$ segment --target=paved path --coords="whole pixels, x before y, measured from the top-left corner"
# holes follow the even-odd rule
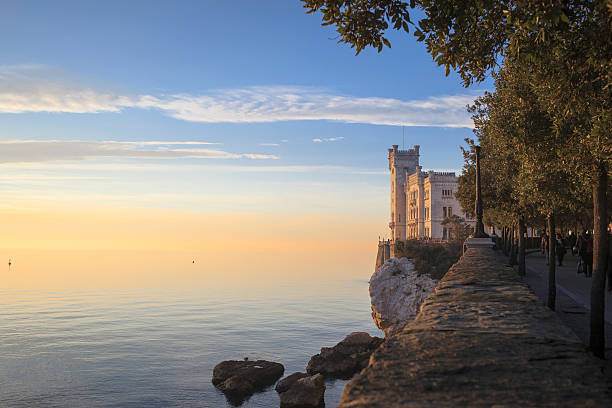
[[[373,353],[368,366],[344,388],[340,408],[412,407],[502,407],[612,407],[612,391],[601,369],[601,361],[586,352],[582,342],[532,291],[510,267],[506,267],[499,254],[490,249],[470,248],[437,285],[435,293],[426,299],[417,317],[400,332],[389,339]]]
[[[578,258],[573,256],[568,252],[561,267],[557,266],[556,276],[557,290],[557,313],[563,322],[573,330],[584,343],[588,345],[590,317],[590,295],[592,278],[586,278],[584,274],[576,274]],[[545,256],[540,251],[527,255],[526,260],[527,271],[525,281],[542,301],[546,302],[548,273]],[[612,292],[606,292],[606,329],[605,327],[608,375],[612,376]],[[500,259],[505,262],[507,258],[500,253]]]

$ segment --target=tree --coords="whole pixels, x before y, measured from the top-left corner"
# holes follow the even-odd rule
[[[518,53],[524,44],[524,39],[540,41],[548,37],[550,32],[568,24],[576,8],[587,8],[592,2],[585,0],[580,1],[540,0],[499,0],[495,1],[467,0],[460,2],[449,0],[412,0],[408,2],[395,0],[301,0],[308,13],[321,12],[323,25],[335,25],[340,41],[354,47],[358,53],[367,47],[372,47],[381,52],[384,46],[392,46],[384,34],[389,28],[409,33],[411,29],[419,42],[423,42],[437,64],[445,66],[447,76],[452,68],[459,73],[466,85],[484,80],[488,72],[498,66],[499,57],[511,53]],[[420,9],[425,16],[416,23],[410,19],[410,9]]]
[[[467,224],[463,218],[454,214],[450,216],[445,218],[441,223],[441,225],[446,227],[449,231],[451,235],[451,240],[461,244],[465,241],[472,231],[472,227],[468,224]]]
[[[335,25],[341,42],[349,43],[358,52],[371,45],[380,51],[391,44],[384,35],[389,28],[410,32],[411,26],[417,40],[424,43],[428,52],[437,63],[445,66],[447,76],[452,68],[458,72],[466,86],[484,80],[489,72],[501,69],[499,62],[508,58],[517,58],[519,65],[535,67],[538,71],[529,77],[538,80],[532,87],[538,100],[538,105],[552,122],[552,135],[563,138],[563,142],[573,152],[568,156],[558,156],[575,163],[586,163],[582,168],[591,185],[593,206],[594,244],[594,276],[591,297],[591,349],[601,358],[604,354],[603,317],[605,301],[605,277],[607,250],[607,235],[605,225],[609,221],[607,198],[612,144],[609,132],[612,119],[612,0],[595,1],[589,0],[564,1],[558,0],[500,0],[494,1],[468,0],[461,2],[449,0],[412,0],[408,2],[392,0],[302,0],[308,12],[321,11],[324,25]],[[416,23],[411,22],[409,9],[420,8],[425,16]]]

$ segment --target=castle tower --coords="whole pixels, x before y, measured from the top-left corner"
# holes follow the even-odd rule
[[[393,149],[388,149],[389,157],[389,169],[391,173],[391,217],[389,225],[391,232],[391,240],[406,240],[406,224],[407,220],[406,213],[406,194],[405,187],[407,183],[407,177],[414,173],[419,163],[419,146],[415,145],[413,149],[405,150],[398,150],[398,145],[393,145]]]

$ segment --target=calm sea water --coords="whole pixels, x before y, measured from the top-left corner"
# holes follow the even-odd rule
[[[230,407],[223,395],[211,385],[212,370],[217,363],[229,359],[267,359],[285,364],[285,375],[304,370],[309,358],[323,346],[333,346],[351,331],[366,331],[373,335],[381,335],[371,320],[367,279],[344,278],[302,279],[278,282],[271,278],[252,287],[248,284],[210,287],[204,284],[168,289],[112,289],[58,288],[0,289],[0,407]],[[245,401],[244,407],[274,407],[279,405],[278,394],[271,388]],[[346,381],[327,382],[326,407],[336,407]]]

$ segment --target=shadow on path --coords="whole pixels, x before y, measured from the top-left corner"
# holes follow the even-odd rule
[[[589,341],[590,309],[590,295],[592,278],[588,278],[583,274],[577,274],[578,257],[572,255],[568,252],[561,267],[557,266],[556,272],[557,294],[556,314],[587,346]],[[526,275],[524,280],[532,289],[539,298],[546,302],[548,288],[547,284],[548,278],[548,268],[545,257],[541,251],[529,253],[526,257]],[[606,324],[605,328],[606,344],[606,375],[612,379],[612,299],[612,292],[606,292]],[[500,257],[507,259],[500,251]],[[517,272],[519,267],[514,267]]]

